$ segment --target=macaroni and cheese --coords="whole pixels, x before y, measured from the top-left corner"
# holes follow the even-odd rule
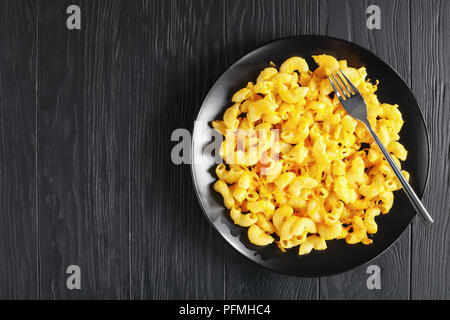
[[[327,77],[331,73],[340,68],[360,91],[368,105],[368,118],[372,126],[399,166],[408,153],[398,141],[403,121],[398,106],[379,102],[376,95],[377,85],[367,79],[366,69],[349,67],[346,60],[338,60],[328,55],[312,56],[318,67],[312,72],[304,59],[299,57],[290,57],[277,69],[273,63],[261,72],[254,83],[250,82],[232,96],[233,105],[226,109],[222,120],[213,121],[212,126],[225,137],[220,150],[224,162],[216,167],[217,180],[213,188],[223,196],[224,204],[235,224],[248,228],[248,239],[255,245],[264,246],[275,242],[282,251],[297,246],[300,255],[327,248],[326,240],[343,239],[349,244],[372,243],[370,235],[377,232],[377,216],[388,213],[394,202],[393,191],[400,189],[401,185],[364,125],[348,115],[341,105]],[[403,170],[404,175],[408,178],[409,174]]]

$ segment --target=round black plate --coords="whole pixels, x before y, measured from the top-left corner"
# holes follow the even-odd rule
[[[264,247],[252,246],[247,237],[247,229],[234,224],[225,210],[221,196],[214,191],[212,186],[216,179],[214,169],[213,159],[207,159],[210,163],[201,162],[202,151],[211,139],[205,140],[205,134],[211,127],[211,121],[221,118],[226,107],[230,106],[232,94],[240,88],[245,86],[248,81],[255,81],[260,71],[272,61],[278,66],[286,59],[292,56],[304,57],[312,70],[317,66],[310,56],[320,54],[329,54],[341,59],[346,59],[349,66],[356,67],[365,66],[370,79],[380,81],[377,93],[380,101],[393,104],[399,104],[405,123],[400,134],[400,141],[408,151],[407,160],[402,167],[411,173],[411,183],[418,196],[422,196],[427,180],[429,168],[429,146],[426,126],[414,96],[398,74],[389,66],[369,51],[355,44],[339,39],[321,36],[296,36],[267,44],[251,52],[232,65],[217,81],[210,91],[201,108],[194,126],[192,145],[192,172],[195,189],[202,208],[207,218],[228,243],[245,256],[263,267],[285,274],[307,277],[324,276],[343,272],[363,264],[377,257],[394,243],[408,226],[415,214],[414,210],[402,190],[395,192],[394,206],[388,214],[377,217],[378,231],[373,238],[374,242],[369,245],[358,244],[349,246],[344,240],[327,241],[328,248],[323,251],[313,251],[310,255],[297,256],[298,248],[294,248],[283,254],[275,244]]]

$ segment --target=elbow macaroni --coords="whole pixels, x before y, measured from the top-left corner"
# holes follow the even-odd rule
[[[305,60],[299,57],[292,57],[283,62],[278,71],[275,67],[265,68],[257,78],[256,83],[249,82],[247,86],[237,91],[232,98],[233,105],[226,110],[222,120],[213,121],[212,126],[225,137],[220,152],[226,163],[216,166],[217,179],[213,188],[220,193],[234,223],[243,227],[248,227],[248,239],[255,245],[264,246],[275,242],[282,251],[297,246],[300,255],[327,248],[326,240],[343,239],[349,244],[361,243],[371,244],[370,235],[377,232],[376,216],[390,212],[394,199],[393,191],[400,189],[400,184],[365,127],[346,113],[336,96],[326,76],[340,68],[358,88],[367,103],[369,121],[399,166],[406,159],[407,151],[398,140],[403,121],[399,106],[379,102],[375,93],[378,83],[373,84],[368,80],[365,68],[350,68],[345,60],[340,61],[329,55],[312,56],[319,67],[315,71],[310,70]],[[405,177],[409,179],[409,174],[403,170]]]

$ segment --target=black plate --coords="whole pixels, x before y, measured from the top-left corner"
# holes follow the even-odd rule
[[[411,173],[411,183],[418,196],[422,196],[427,181],[429,168],[429,147],[427,130],[422,114],[412,93],[398,74],[388,65],[369,51],[355,44],[339,39],[321,36],[296,36],[267,44],[251,52],[232,65],[217,81],[210,91],[201,108],[194,126],[192,152],[192,172],[195,189],[202,208],[207,218],[228,243],[245,256],[263,267],[285,274],[308,277],[332,275],[346,271],[370,261],[382,253],[396,241],[408,226],[415,214],[413,209],[403,191],[395,192],[394,206],[388,214],[377,217],[378,231],[373,237],[374,242],[369,245],[358,244],[349,246],[344,240],[335,240],[327,241],[328,248],[323,251],[313,251],[310,255],[297,256],[298,248],[292,249],[283,254],[275,244],[264,247],[255,246],[249,242],[245,228],[234,225],[224,208],[221,196],[214,191],[212,186],[216,178],[214,172],[215,165],[198,162],[202,156],[202,149],[208,144],[203,135],[211,126],[211,121],[221,118],[226,107],[230,106],[232,94],[240,88],[245,86],[248,81],[255,81],[260,71],[272,61],[278,66],[286,59],[292,56],[304,57],[312,70],[317,67],[310,56],[318,54],[329,54],[341,59],[346,59],[349,66],[356,67],[365,66],[370,79],[380,81],[377,93],[380,101],[393,104],[399,104],[405,123],[400,134],[400,141],[408,151],[407,160],[402,167]]]

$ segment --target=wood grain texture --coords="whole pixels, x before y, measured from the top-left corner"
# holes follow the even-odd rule
[[[189,165],[174,165],[171,160],[171,149],[178,142],[171,142],[171,133],[178,128],[191,129],[203,99],[214,82],[225,69],[224,14],[224,1],[170,1],[133,1],[131,39],[132,45],[131,68],[132,80],[131,111],[130,115],[131,195],[130,200],[132,247],[132,299],[224,299],[224,242],[205,218],[194,193]]]
[[[6,1],[1,4],[0,18],[0,182],[0,299],[38,299],[38,273],[36,199],[36,172],[35,168],[36,158],[36,90],[35,86],[36,70],[36,6],[34,1]]]
[[[129,175],[128,123],[130,87],[128,29],[131,13],[128,1],[76,1],[81,9],[82,29],[70,31],[66,28],[66,9],[73,1],[47,1],[39,1],[38,138],[39,236],[41,271],[41,299],[69,299],[73,298],[110,299],[129,297],[129,215],[128,207]],[[81,266],[81,290],[68,290],[66,286],[66,268],[73,264]]]
[[[301,34],[318,34],[318,1],[254,1],[225,1],[226,29],[227,64],[231,64],[245,54],[263,44],[279,38]],[[261,268],[238,253],[232,248],[227,245],[225,264],[226,272],[225,295],[226,299],[316,299],[318,294],[318,279],[305,279],[281,275]]]
[[[398,71],[407,84],[411,85],[410,66],[410,35],[409,0],[355,1],[344,1],[328,0],[321,2],[320,11],[321,33],[349,40],[369,49]],[[320,299],[408,299],[410,290],[410,226],[397,242],[385,253],[373,261],[344,274],[322,278],[320,282]],[[366,8],[372,4],[380,6],[381,12],[381,30],[369,30],[366,26]],[[381,290],[368,290],[366,283],[368,276],[367,267],[373,264],[378,265],[381,269]]]
[[[450,148],[449,123],[450,47],[447,40],[450,36],[450,8],[446,0],[282,0],[121,0],[11,0],[2,2],[0,13],[0,230],[0,299],[178,299],[450,299],[450,233]],[[203,100],[216,79],[237,59],[266,42],[298,34],[324,34],[350,40],[369,49],[395,68],[412,88],[426,119],[432,150],[430,177],[424,199],[425,205],[436,219],[435,225],[425,228],[417,220],[393,247],[373,262],[340,275],[318,279],[303,279],[281,275],[262,269],[229,247],[207,222],[195,197],[188,165],[174,166],[170,157],[172,147],[171,134],[177,128],[191,128]],[[66,29],[66,7],[78,4],[82,12],[82,30],[70,31]],[[382,30],[366,29],[366,9],[371,3],[381,7]],[[372,263],[382,268],[382,290],[368,290],[366,269]],[[68,290],[66,268],[73,263],[81,267],[81,290]]]
[[[449,60],[450,48],[448,41],[450,34],[450,8],[447,1],[412,1],[411,13],[412,43],[413,52],[412,59],[412,71],[413,89],[424,114],[430,135],[429,139],[431,146],[431,169],[427,187],[424,198],[424,204],[435,219],[435,223],[427,228],[418,223],[413,226],[412,257],[412,279],[411,298],[416,299],[450,299],[450,235],[449,231],[450,223],[450,137],[449,133],[450,115],[450,98],[448,93],[450,82],[450,64]]]

